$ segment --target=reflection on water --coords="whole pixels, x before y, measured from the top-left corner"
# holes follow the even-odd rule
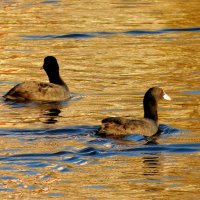
[[[159,161],[160,157],[155,155],[151,155],[153,156],[149,156],[143,157],[144,161],[143,160],[144,166],[144,174],[145,176],[149,176],[150,179],[152,175],[153,176],[159,174],[159,170],[160,166],[158,165],[160,165]]]
[[[67,102],[51,103],[19,103],[5,102],[0,98],[0,195],[1,199],[31,199],[35,198],[44,199],[52,198],[61,199],[133,199],[170,199],[196,199],[199,195],[199,154],[200,150],[199,103],[199,30],[199,1],[193,0],[188,3],[177,0],[167,2],[162,0],[150,2],[144,1],[100,1],[90,2],[73,0],[69,2],[52,0],[43,1],[1,0],[0,5],[1,28],[0,33],[1,43],[0,66],[0,97],[7,92],[13,85],[27,80],[48,81],[46,75],[37,67],[42,65],[44,56],[53,55],[59,59],[61,74],[72,92],[73,98]],[[117,140],[110,138],[102,138],[95,135],[102,118],[109,116],[142,117],[142,100],[144,92],[151,86],[162,86],[173,99],[170,103],[160,102],[159,107],[160,135],[151,139],[135,134],[126,137],[122,140]]]
[[[49,119],[46,120],[46,122],[43,122],[49,124],[56,123],[57,122],[56,117],[57,119],[57,115],[58,117],[61,111],[59,109],[55,108],[50,108],[52,109],[47,110],[47,113],[43,114],[49,116]]]

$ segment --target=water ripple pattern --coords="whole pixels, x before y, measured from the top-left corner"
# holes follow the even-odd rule
[[[1,27],[0,34],[1,42],[0,69],[0,199],[43,199],[97,200],[110,199],[116,200],[189,199],[199,199],[200,189],[200,122],[200,95],[199,85],[200,65],[199,57],[200,47],[199,0],[183,1],[179,0],[167,1],[160,0],[152,1],[143,0],[139,1],[107,1],[101,0],[97,1],[25,0],[0,0],[0,8]],[[138,133],[134,133],[121,139],[101,137],[96,133],[99,128],[102,119],[112,116],[132,118],[143,118],[142,102],[145,91],[152,86],[162,87],[173,100],[169,102],[160,101],[158,111],[160,127],[159,135],[149,138],[143,136]],[[56,57],[60,66],[61,75],[69,87],[72,97],[69,101],[48,103],[21,103],[5,102],[2,96],[15,85],[28,80],[45,82],[49,80],[44,71],[39,69],[42,67],[44,56],[52,55]]]
[[[76,33],[60,35],[49,35],[33,36],[35,35],[21,36],[25,39],[37,40],[40,39],[83,39],[95,37],[106,37],[110,35],[119,34],[138,35],[149,35],[164,34],[171,33],[190,32],[198,32],[200,31],[200,27],[193,27],[191,28],[172,28],[156,30],[133,30],[125,32],[103,32],[85,33]]]

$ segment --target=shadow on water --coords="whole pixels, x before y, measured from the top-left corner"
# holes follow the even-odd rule
[[[149,35],[164,34],[171,33],[190,32],[198,32],[200,31],[200,27],[194,27],[190,28],[172,28],[156,30],[134,30],[123,32],[97,32],[79,33],[75,33],[60,35],[45,35],[37,36],[35,35],[21,36],[25,39],[29,39],[33,40],[37,39],[83,39],[95,37],[106,37],[110,35],[118,34],[136,35]]]

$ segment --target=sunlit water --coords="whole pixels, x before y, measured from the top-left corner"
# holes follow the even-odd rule
[[[34,80],[47,81],[47,77],[41,69],[44,56],[53,55],[58,59],[62,76],[70,88],[73,97],[69,102],[47,103],[15,103],[0,101],[0,199],[46,199],[50,198],[63,199],[198,199],[200,192],[200,120],[199,110],[200,39],[199,14],[200,2],[192,0],[188,2],[180,0],[168,1],[97,1],[93,2],[85,1],[69,1],[52,0],[43,1],[1,0],[0,5],[0,39],[1,43],[0,64],[0,92],[1,96],[14,85],[25,80]],[[155,141],[148,141],[143,137],[137,134],[130,135],[122,140],[115,140],[111,138],[101,138],[95,135],[102,118],[112,116],[143,117],[142,100],[145,90],[155,85],[163,87],[172,98],[171,102],[160,102],[159,109],[160,128],[164,131]]]

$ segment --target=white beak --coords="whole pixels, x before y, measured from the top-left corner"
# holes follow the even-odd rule
[[[171,100],[171,97],[169,96],[164,92],[163,98],[166,100]]]

